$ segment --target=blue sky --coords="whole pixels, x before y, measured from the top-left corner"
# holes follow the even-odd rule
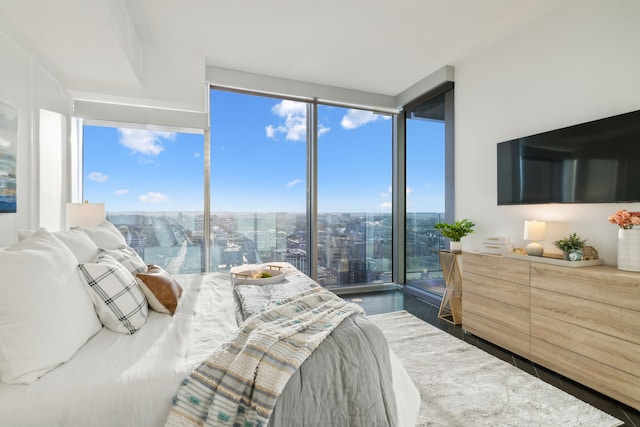
[[[286,100],[220,91],[211,91],[211,211],[303,212],[306,205],[306,132],[304,104]],[[105,127],[84,126],[84,198],[92,202],[105,202],[109,211],[201,211],[203,203],[203,135]],[[318,200],[320,212],[391,212],[391,117],[348,108],[320,105],[318,109],[318,179],[319,183]],[[444,128],[440,123],[412,120],[407,127],[408,197],[409,211],[443,212],[442,136]]]
[[[83,198],[93,202],[104,202],[108,211],[162,211],[187,210],[202,211],[204,182],[203,173],[203,136],[196,134],[157,132],[140,129],[120,129],[109,127],[84,126],[84,143]]]

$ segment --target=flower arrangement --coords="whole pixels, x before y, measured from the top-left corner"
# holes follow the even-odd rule
[[[640,212],[630,212],[626,210],[620,210],[607,218],[611,224],[616,224],[622,229],[631,229],[635,226],[640,224]]]

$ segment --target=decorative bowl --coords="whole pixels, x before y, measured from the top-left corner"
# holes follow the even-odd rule
[[[285,279],[285,273],[278,266],[267,266],[267,267],[255,269],[250,269],[232,272],[232,282],[235,284],[261,285],[277,283]]]

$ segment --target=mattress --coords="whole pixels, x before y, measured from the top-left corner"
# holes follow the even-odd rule
[[[151,311],[144,327],[134,335],[119,334],[103,328],[76,353],[73,358],[30,385],[8,385],[0,382],[0,426],[115,426],[150,427],[163,426],[179,385],[192,369],[237,329],[233,293],[229,275],[225,273],[175,275],[184,290],[178,309],[173,317]],[[392,354],[394,385],[401,426],[414,426],[421,399],[417,390],[396,356]]]

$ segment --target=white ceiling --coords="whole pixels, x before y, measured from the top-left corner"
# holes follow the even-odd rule
[[[385,95],[394,96],[445,65],[456,65],[557,8],[567,0],[160,0],[0,0],[0,28],[21,44],[36,53],[52,68],[69,92],[85,99],[117,98],[126,93],[135,98],[164,99],[169,103],[183,91],[199,92],[203,84],[206,66],[211,66]]]

